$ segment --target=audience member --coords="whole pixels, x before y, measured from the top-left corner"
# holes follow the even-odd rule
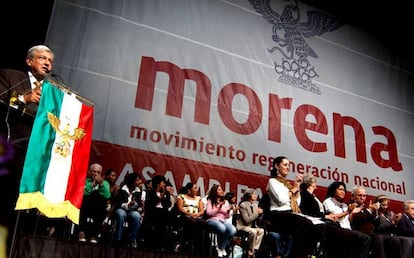
[[[143,229],[144,241],[148,248],[163,249],[172,247],[169,236],[169,228],[172,224],[172,217],[168,207],[171,207],[171,202],[170,193],[165,189],[166,183],[166,178],[163,176],[157,175],[152,178],[152,188],[147,191],[144,207]]]
[[[227,251],[226,249],[230,246],[231,242],[237,231],[234,225],[226,220],[230,217],[229,216],[231,208],[229,203],[224,198],[224,191],[220,185],[213,185],[209,191],[206,210],[207,220],[207,224],[219,235],[217,250],[218,257],[222,257],[227,256]]]
[[[177,201],[177,209],[179,213],[178,224],[183,227],[183,239],[181,242],[181,250],[190,250],[198,254],[202,253],[202,238],[203,230],[205,229],[206,223],[203,218],[205,210],[203,202],[201,197],[198,193],[199,189],[197,185],[189,181],[183,188],[178,196]]]
[[[353,230],[357,230],[364,233],[369,235],[371,237],[370,252],[372,256],[380,258],[385,257],[384,240],[384,236],[374,232],[375,228],[375,219],[377,216],[377,212],[380,206],[379,203],[374,203],[370,199],[368,207],[365,207],[366,198],[367,196],[365,188],[361,186],[357,186],[353,188],[353,189],[351,198],[355,204],[355,208],[350,215],[351,227]]]
[[[292,244],[291,235],[283,236],[278,232],[272,230],[270,218],[270,197],[268,193],[265,193],[260,200],[258,206],[263,209],[263,214],[262,218],[260,222],[260,226],[264,228],[267,235],[267,240],[266,244],[269,244],[270,248],[266,246],[264,247],[268,249],[268,252],[275,255],[275,258],[289,257],[290,252]]]
[[[248,242],[248,257],[253,257],[261,245],[262,240],[264,236],[264,228],[257,227],[256,223],[260,218],[263,213],[262,209],[258,207],[256,190],[250,188],[246,189],[243,195],[242,201],[239,206],[240,215],[237,221],[237,229],[240,230],[245,231],[249,233]]]
[[[318,233],[322,234],[322,250],[327,258],[349,257],[352,255],[351,250],[356,249],[359,251],[364,248],[370,248],[367,246],[362,246],[355,248],[354,244],[351,240],[354,234],[357,238],[359,233],[348,229],[342,229],[336,221],[336,215],[332,213],[330,214],[326,214],[322,203],[313,192],[317,189],[317,178],[310,173],[303,176],[303,182],[301,185],[301,200],[300,209],[303,214],[322,219],[326,223],[315,225],[319,229]]]
[[[86,242],[86,238],[89,237],[91,243],[97,243],[97,238],[101,231],[106,214],[107,201],[110,197],[110,187],[108,182],[103,178],[102,171],[102,165],[95,163],[89,166],[88,175],[86,180],[82,205],[80,211],[79,236],[79,241]]]
[[[115,242],[118,246],[122,243],[123,231],[125,222],[128,222],[128,232],[126,236],[126,240],[125,244],[130,247],[136,247],[136,239],[141,226],[141,214],[143,211],[143,203],[145,199],[145,194],[142,190],[141,187],[143,183],[140,175],[134,172],[133,172],[126,175],[121,188],[118,195],[120,205],[115,209],[113,215],[115,222]]]
[[[111,217],[113,210],[117,207],[118,193],[119,195],[120,186],[116,184],[117,176],[118,176],[115,170],[113,169],[107,169],[105,173],[105,180],[109,183],[111,196],[109,200],[107,202],[107,218]]]
[[[352,230],[349,218],[349,214],[355,209],[356,205],[357,204],[353,203],[348,206],[344,201],[346,193],[346,187],[345,183],[339,181],[335,181],[328,186],[327,194],[326,198],[323,202],[324,207],[327,214],[331,214],[335,215],[335,220],[338,221],[340,226],[345,229],[349,230],[350,234],[343,234],[343,238],[336,239],[338,241],[342,241],[345,243],[349,243],[352,247],[347,251],[351,252],[350,256],[346,253],[346,249],[340,249],[338,252],[338,257],[341,255],[346,255],[345,257],[368,257],[371,240],[370,236],[366,234],[356,230]]]
[[[239,205],[238,207],[237,202],[236,195],[233,193],[235,192],[227,192],[226,194],[225,192],[224,199],[229,203],[230,207],[229,218],[228,217],[227,221],[233,224],[234,225],[236,225],[237,220],[233,220],[234,216],[238,214],[239,210]]]
[[[290,168],[290,162],[285,156],[279,156],[274,159],[270,178],[267,185],[267,189],[270,199],[270,214],[269,219],[271,223],[271,227],[270,231],[277,232],[287,239],[291,236],[293,240],[291,251],[291,255],[295,257],[306,257],[313,254],[315,250],[315,235],[313,233],[315,229],[313,223],[304,217],[299,215],[300,211],[299,207],[301,199],[300,192],[300,185],[302,181],[302,176],[297,174],[293,184],[291,184],[287,178]]]
[[[365,188],[361,186],[357,186],[353,188],[352,193],[351,199],[355,204],[355,208],[350,215],[351,226],[352,228],[368,234],[374,233],[375,225],[375,219],[377,216],[377,212],[380,206],[379,203],[374,203],[370,199],[368,207],[365,207],[366,196],[367,197]]]
[[[102,233],[100,237],[100,242],[104,244],[111,243],[113,239],[113,222],[112,218],[113,212],[119,205],[119,200],[118,196],[119,194],[120,186],[116,183],[118,175],[114,169],[110,168],[105,171],[104,178],[109,184],[110,188],[110,193],[111,193],[110,197],[107,201],[107,205],[106,209],[107,213],[102,226]]]
[[[144,185],[145,191],[151,190],[152,188],[152,181],[153,180],[150,179],[146,180]]]
[[[303,181],[300,187],[301,189],[301,202],[299,208],[303,214],[318,218],[325,220],[336,221],[336,214],[326,214],[322,203],[314,193],[317,188],[317,181],[316,177],[309,173],[303,176]]]
[[[398,221],[397,226],[397,234],[401,236],[412,237],[414,237],[414,200],[408,200],[403,203],[403,213],[401,219]]]
[[[171,212],[175,207],[177,199],[177,197],[175,193],[175,190],[171,182],[167,180],[165,188],[168,193],[169,191],[171,202],[171,206],[167,209]]]
[[[395,235],[396,233],[396,226],[398,222],[402,215],[403,214],[399,213],[398,214],[393,211],[389,209],[389,198],[385,195],[382,194],[375,197],[375,203],[379,203],[380,207],[378,211],[378,215],[375,220],[375,232],[382,234],[389,235]]]

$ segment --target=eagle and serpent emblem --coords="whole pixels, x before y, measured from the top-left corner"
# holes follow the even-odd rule
[[[306,11],[307,17],[307,22],[301,22],[301,15],[297,0],[295,0],[295,4],[289,4],[285,6],[281,14],[272,9],[270,4],[271,0],[249,0],[250,4],[253,6],[257,13],[261,14],[272,26],[272,38],[276,45],[267,50],[271,53],[278,51],[282,56],[280,63],[274,62],[274,69],[279,76],[278,80],[283,83],[309,91],[316,94],[321,94],[320,89],[311,80],[319,76],[308,59],[309,57],[320,58],[304,39],[321,35],[327,32],[331,32],[343,25],[337,19],[316,10]]]
[[[69,134],[72,132],[71,131],[70,123],[66,123],[61,130],[60,127],[61,122],[58,117],[53,114],[49,111],[47,114],[49,122],[58,135],[58,139],[55,141],[54,152],[65,158],[70,154],[71,143],[70,141],[82,139],[85,135],[86,134],[84,130],[85,129],[78,128],[74,128],[73,130],[73,134]]]

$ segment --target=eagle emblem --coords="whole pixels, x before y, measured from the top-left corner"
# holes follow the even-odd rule
[[[290,4],[285,6],[281,14],[277,13],[270,5],[270,0],[248,0],[254,9],[264,17],[272,26],[272,38],[276,45],[267,50],[271,53],[278,52],[282,55],[282,59],[280,63],[274,62],[275,72],[280,75],[278,80],[283,83],[309,91],[317,94],[321,94],[319,88],[313,84],[312,79],[319,76],[307,57],[319,58],[315,52],[305,40],[305,38],[309,38],[315,36],[319,36],[327,32],[331,32],[343,25],[335,18],[315,10],[311,10],[307,12],[307,22],[301,22],[300,10],[296,0],[294,4]]]
[[[60,127],[61,122],[58,117],[57,117],[49,111],[47,115],[48,116],[48,120],[49,122],[56,132],[58,136],[57,140],[55,141],[54,152],[60,155],[64,158],[65,158],[71,153],[70,149],[71,145],[71,141],[78,140],[82,139],[85,135],[86,134],[84,130],[85,129],[78,128],[74,128],[73,130],[73,134],[71,134],[71,130],[70,123],[66,123],[61,130]]]

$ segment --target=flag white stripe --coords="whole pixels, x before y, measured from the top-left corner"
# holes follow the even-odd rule
[[[46,177],[44,191],[44,195],[49,201],[58,203],[64,201],[67,187],[68,179],[71,170],[73,149],[74,145],[74,140],[69,140],[70,145],[69,150],[69,154],[64,158],[60,153],[55,151],[57,144],[62,144],[62,133],[57,132],[54,144],[53,145],[51,158]],[[78,101],[74,95],[65,94],[62,103],[61,112],[59,116],[60,124],[59,128],[61,132],[64,130],[69,129],[69,135],[73,135],[73,130],[78,127],[80,115],[82,107],[82,103]],[[69,128],[64,127],[69,124]]]

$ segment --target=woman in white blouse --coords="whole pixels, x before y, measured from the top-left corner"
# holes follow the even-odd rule
[[[271,223],[270,227],[270,231],[277,232],[285,238],[293,238],[293,244],[291,248],[291,253],[292,257],[307,257],[313,254],[314,250],[314,247],[309,239],[313,238],[314,226],[312,222],[301,215],[299,206],[301,201],[300,190],[300,185],[302,182],[302,175],[298,173],[292,183],[287,177],[290,171],[290,162],[287,157],[279,156],[274,159],[271,174],[272,177],[268,180],[267,189],[270,199],[270,210],[269,219]]]

